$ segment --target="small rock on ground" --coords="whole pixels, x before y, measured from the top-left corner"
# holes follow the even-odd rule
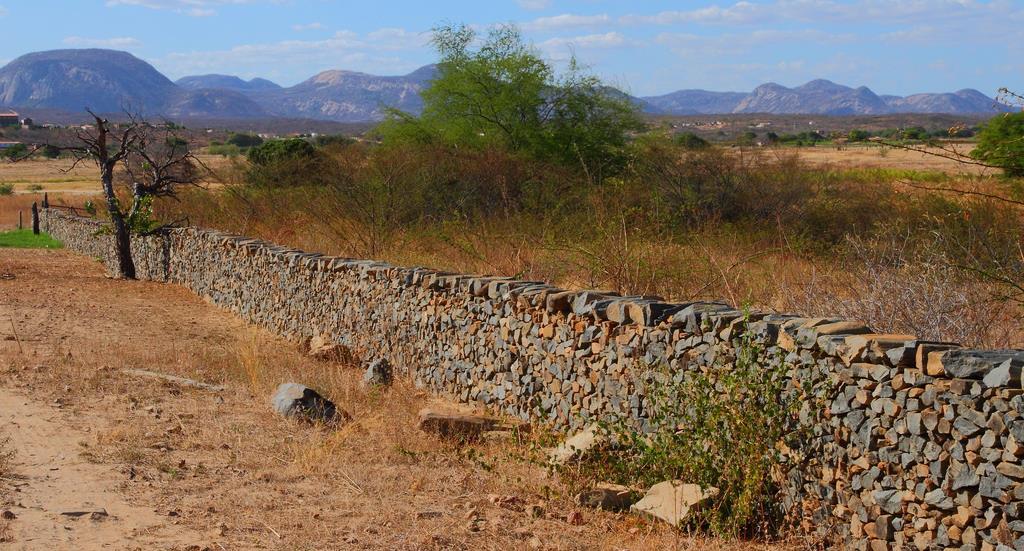
[[[331,424],[347,421],[349,417],[346,413],[337,409],[334,403],[322,396],[314,390],[303,385],[295,383],[284,383],[278,387],[271,400],[275,411],[283,416],[313,422],[320,422]]]
[[[599,483],[593,488],[585,491],[580,494],[578,498],[579,503],[586,507],[611,511],[620,511],[627,510],[636,500],[634,492],[630,488],[621,485],[605,483]]]

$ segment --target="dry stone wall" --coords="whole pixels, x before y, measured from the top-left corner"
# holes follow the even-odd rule
[[[617,296],[607,292],[563,290],[543,283],[397,267],[379,262],[322,256],[207,230],[184,228],[133,240],[139,277],[181,284],[253,323],[295,340],[321,335],[370,358],[383,358],[424,387],[515,416],[572,431],[603,417],[625,416],[643,428],[651,405],[644,391],[655,365],[674,373],[726,364],[735,357],[741,334],[750,335],[788,369],[795,387],[814,388],[799,415],[813,430],[802,449],[792,450],[785,506],[805,513],[810,524],[850,549],[1024,549],[1024,399],[1021,380],[1024,350],[977,351],[952,344],[925,342],[908,335],[881,335],[858,323],[835,319],[743,312],[721,302],[669,303],[650,298]],[[50,209],[44,212],[44,227],[67,246],[112,264],[112,240],[97,223]]]

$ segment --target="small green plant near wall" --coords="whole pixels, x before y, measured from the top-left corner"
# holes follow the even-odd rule
[[[726,537],[775,535],[786,524],[781,495],[786,457],[783,453],[807,434],[798,414],[804,402],[802,389],[793,388],[790,369],[778,353],[771,353],[746,333],[736,341],[735,356],[723,359],[707,370],[691,368],[674,372],[662,367],[651,368],[644,378],[648,400],[649,425],[644,433],[624,421],[604,425],[610,443],[559,473],[573,486],[581,488],[596,482],[615,482],[641,490],[670,479],[719,489],[721,493],[692,517],[692,528]]]
[[[14,185],[9,183],[0,183],[0,196],[8,196],[13,194],[14,190]]]
[[[43,233],[38,235],[34,235],[31,230],[25,229],[5,232],[0,232],[0,248],[36,248],[57,249],[62,248],[62,244],[47,234]]]

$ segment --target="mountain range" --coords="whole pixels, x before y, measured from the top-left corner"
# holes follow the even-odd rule
[[[118,112],[126,109],[144,114],[183,118],[250,119],[284,117],[349,122],[381,120],[389,107],[415,113],[423,107],[420,94],[436,73],[436,66],[429,65],[403,76],[379,76],[343,70],[328,70],[292,87],[282,87],[266,79],[245,80],[229,75],[188,76],[173,82],[149,64],[126,52],[97,49],[75,49],[31,53],[16,59],[0,69],[0,106],[15,108],[52,109],[80,112],[87,107],[98,112]],[[906,96],[877,95],[867,87],[852,88],[824,80],[815,80],[791,89],[775,83],[762,84],[749,93],[683,90],[660,96],[628,97],[649,114],[675,115],[746,113],[787,114],[860,115],[911,113],[985,114],[1009,110],[978,90],[968,89],[950,93],[925,93]]]

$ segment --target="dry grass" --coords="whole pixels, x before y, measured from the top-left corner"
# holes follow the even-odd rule
[[[81,163],[76,166],[72,158],[49,159],[41,158],[34,158],[14,163],[5,161],[0,162],[0,182],[15,185],[15,193],[30,193],[41,192],[73,194],[95,194],[99,186],[99,172],[97,167],[90,163]],[[216,171],[230,164],[231,160],[224,157],[211,155],[197,155],[198,159],[212,170]]]
[[[42,194],[16,194],[7,196],[0,196],[0,230],[17,228],[20,213],[25,227],[31,227],[31,206],[33,202],[40,203],[44,200]],[[78,195],[51,194],[49,198],[52,205],[65,205],[81,207],[90,196]]]
[[[937,148],[922,147],[924,152],[913,151],[874,144],[848,144],[842,146],[824,145],[809,147],[785,148],[781,151],[796,151],[804,161],[815,166],[827,165],[832,167],[849,168],[878,168],[896,170],[910,170],[928,172],[941,172],[952,176],[965,175],[995,175],[999,171],[981,166],[961,163],[935,155],[944,153]],[[973,149],[974,143],[957,146],[957,151],[966,156]]]

